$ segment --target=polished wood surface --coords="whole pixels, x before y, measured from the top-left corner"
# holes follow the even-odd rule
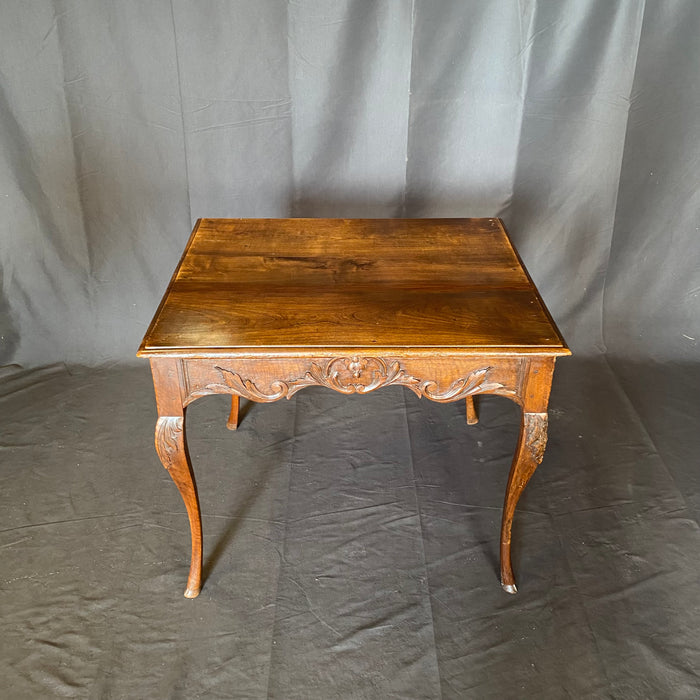
[[[473,396],[486,393],[505,396],[521,406],[521,431],[506,490],[501,530],[501,583],[506,592],[516,592],[510,557],[512,522],[518,499],[543,456],[547,438],[547,409],[555,358],[570,353],[498,219],[380,220],[225,220],[207,219],[199,221],[138,353],[150,358],[157,401],[156,450],[181,493],[190,521],[192,554],[186,596],[195,598],[201,589],[202,537],[200,509],[185,437],[185,409],[193,400],[212,393],[232,396],[227,427],[237,429],[240,396],[259,403],[288,398],[308,386],[321,386],[345,394],[363,394],[388,386],[403,386],[419,397],[439,402],[465,401],[466,423],[478,422]]]
[[[371,349],[384,347],[472,349],[526,348],[560,354],[568,353],[535,288],[525,272],[499,219],[336,220],[332,219],[230,220],[204,219],[198,223],[180,265],[140,349],[140,355],[227,352],[232,349],[253,352],[275,348],[334,348]]]

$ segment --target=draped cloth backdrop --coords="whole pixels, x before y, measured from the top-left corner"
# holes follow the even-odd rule
[[[494,0],[283,2],[279,0],[118,2],[5,0],[0,23],[0,171],[1,361],[33,366],[60,360],[88,364],[131,358],[196,218],[313,216],[360,217],[502,216],[571,347],[580,353],[634,349],[634,353],[679,359],[697,356],[700,341],[698,231],[700,4],[691,0]]]
[[[700,187],[700,0],[4,0],[0,0],[0,548],[3,562],[0,673],[5,698],[72,697],[421,698],[700,698],[700,524]],[[394,387],[357,398],[309,388],[288,401],[242,408],[241,428],[233,437],[225,430],[226,396],[197,401],[189,408],[188,432],[205,518],[205,588],[195,603],[180,596],[189,554],[182,502],[153,451],[154,398],[147,365],[133,356],[197,217],[289,217],[502,217],[575,356],[559,363],[552,393],[549,447],[515,518],[520,595],[507,597],[496,584],[498,518],[519,418],[512,401],[483,397],[480,424],[466,429],[463,405],[422,402]]]

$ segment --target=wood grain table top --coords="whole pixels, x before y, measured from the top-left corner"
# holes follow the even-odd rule
[[[557,356],[571,354],[498,219],[203,219],[199,220],[139,350],[139,356],[211,357],[215,356],[310,355],[347,350],[376,353],[401,349],[403,355],[441,354],[528,353]]]

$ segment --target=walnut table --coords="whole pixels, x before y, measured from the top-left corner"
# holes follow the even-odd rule
[[[239,396],[262,403],[290,397],[306,386],[322,386],[346,394],[362,394],[395,384],[438,403],[465,400],[467,423],[477,422],[472,396],[485,393],[508,397],[522,407],[521,430],[506,489],[500,541],[501,583],[506,592],[517,592],[510,562],[511,526],[518,498],[543,456],[547,437],[547,407],[555,359],[570,353],[512,245],[500,219],[346,219],[203,219],[198,222],[137,354],[150,359],[157,403],[156,451],[180,491],[190,519],[192,555],[185,597],[197,597],[201,586],[202,541],[200,511],[184,430],[185,408],[199,396],[229,393],[233,399],[227,427],[236,429]]]

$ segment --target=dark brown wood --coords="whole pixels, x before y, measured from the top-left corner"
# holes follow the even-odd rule
[[[185,407],[202,395],[231,394],[228,428],[237,428],[239,396],[264,403],[290,397],[307,386],[322,386],[344,394],[364,394],[386,386],[403,386],[420,396],[439,402],[465,400],[467,423],[477,422],[473,395],[487,393],[505,396],[522,406],[522,428],[506,491],[501,537],[501,580],[505,591],[516,592],[510,559],[512,521],[519,496],[542,458],[546,439],[547,405],[555,358],[570,353],[498,219],[374,220],[285,219],[279,220],[204,220],[199,221],[137,354],[151,359],[158,406],[156,448],[185,501],[192,531],[192,559],[186,595],[196,597],[201,587],[201,524],[195,484],[187,454],[184,427]]]
[[[540,298],[523,269],[499,219],[338,220],[310,219],[264,220],[205,220],[201,220],[141,347],[141,354],[186,352],[208,356],[212,350],[340,347],[367,350],[374,347],[504,349],[517,348],[566,354],[564,342],[551,321]]]

